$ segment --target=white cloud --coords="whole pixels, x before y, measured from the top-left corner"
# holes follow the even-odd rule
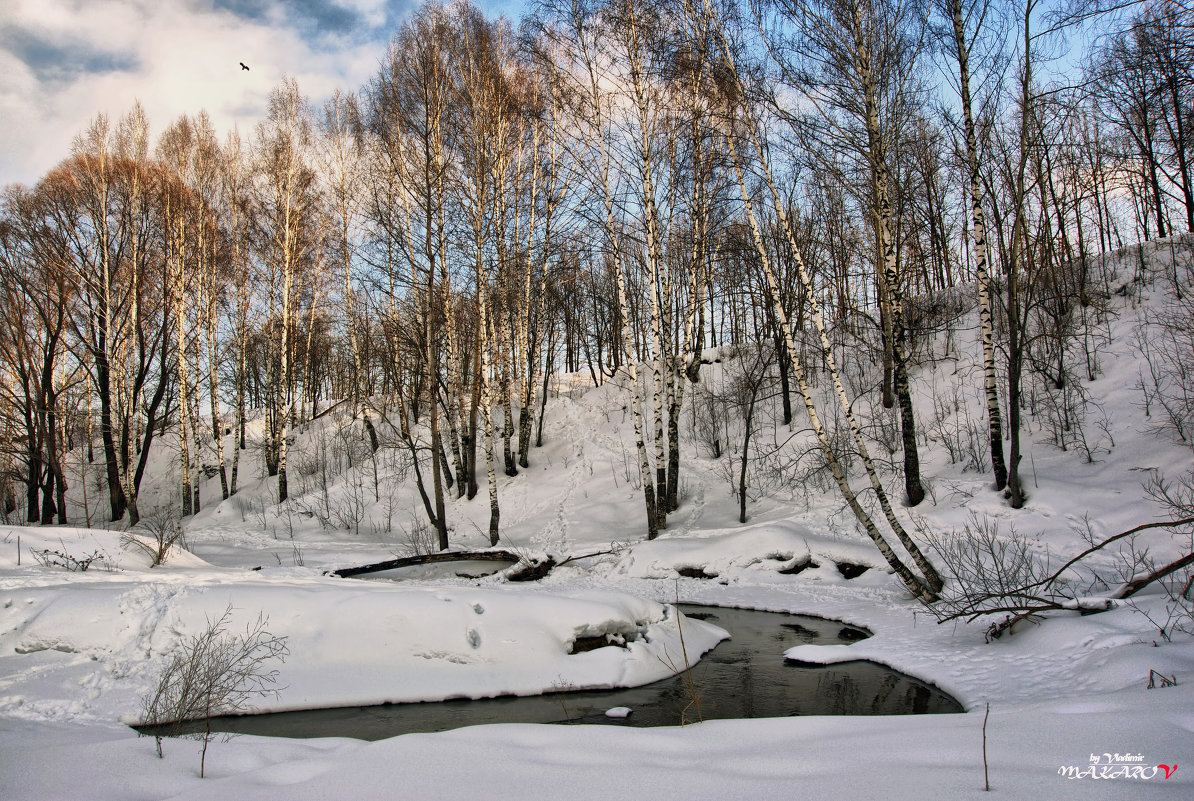
[[[317,103],[335,88],[356,90],[374,73],[391,31],[384,29],[387,13],[406,5],[384,0],[341,0],[338,6],[361,14],[360,31],[311,31],[312,13],[323,14],[331,3],[264,4],[238,3],[254,10],[253,19],[214,6],[210,0],[107,0],[84,2],[68,0],[5,0],[7,7],[0,29],[0,183],[33,183],[69,152],[71,140],[100,112],[118,120],[138,98],[146,108],[155,135],[180,115],[206,109],[220,133],[238,125],[246,135],[263,116],[269,92],[286,75],[294,75],[303,91]]]
[[[353,10],[362,15],[368,25],[378,28],[386,22],[387,8],[391,4],[385,0],[341,0],[336,4],[343,8]]]

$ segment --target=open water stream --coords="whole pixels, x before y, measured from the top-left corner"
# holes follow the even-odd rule
[[[884,715],[964,712],[964,708],[954,699],[930,684],[875,663],[861,660],[825,666],[792,663],[784,660],[783,651],[798,644],[834,644],[854,642],[870,635],[861,629],[818,617],[682,604],[679,608],[689,617],[704,619],[729,631],[732,637],[704,655],[692,670],[700,711],[683,675],[635,688],[551,693],[537,696],[395,704],[212,718],[212,731],[290,737],[351,737],[373,741],[411,732],[437,732],[470,725],[504,723],[607,724],[641,726],[668,726],[697,720],[815,715]],[[632,714],[623,718],[607,717],[607,709],[628,707]],[[188,731],[201,732],[203,725],[196,721]]]

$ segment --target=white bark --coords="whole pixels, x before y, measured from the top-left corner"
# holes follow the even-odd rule
[[[954,40],[959,66],[960,89],[966,145],[967,173],[972,215],[972,228],[979,307],[980,331],[984,376],[984,386],[988,415],[988,436],[996,490],[1002,490],[1007,482],[1007,471],[1002,448],[1002,418],[998,395],[993,342],[994,338],[985,219],[982,205],[976,134],[973,116],[969,64],[970,49],[966,39],[961,0],[948,0],[948,7],[953,26]]]
[[[579,49],[580,67],[586,74],[587,83],[578,87],[583,94],[589,124],[586,130],[589,148],[595,143],[598,150],[598,179],[604,208],[604,225],[616,276],[618,302],[623,322],[622,342],[632,396],[632,411],[641,485],[647,517],[648,539],[654,539],[658,533],[656,504],[657,498],[644,437],[643,392],[638,379],[634,338],[625,280],[623,250],[615,217],[610,155],[606,139],[607,132],[605,106],[608,102],[597,60],[597,49],[588,9],[578,3],[568,8],[566,21],[573,44]]]
[[[818,332],[824,361],[830,373],[835,392],[852,433],[858,451],[878,500],[891,528],[924,575],[924,582],[910,573],[905,576],[902,571],[906,569],[894,554],[857,500],[843,473],[839,479],[840,464],[834,475],[850,507],[876,545],[913,593],[929,601],[943,584],[937,572],[924,556],[896,518],[868,451],[864,438],[840,378],[813,283],[790,225],[780,196],[776,187],[756,125],[747,113],[737,118],[753,146],[762,175],[771,195],[774,209],[789,246],[800,281],[810,302],[813,322]],[[744,203],[750,211],[751,206],[735,142],[735,131],[730,131],[725,140],[732,157]],[[778,283],[766,259],[764,263],[772,293],[774,309],[787,337],[791,336],[786,315],[779,302]],[[721,29],[717,32],[722,46],[722,56],[738,87],[739,97],[744,96],[733,55]],[[802,384],[802,370],[793,341],[787,341],[793,370]],[[762,258],[767,254],[756,223],[752,223],[756,246]],[[827,439],[818,438],[831,468],[836,462]],[[708,0],[704,0],[707,16],[713,20]],[[810,404],[810,399],[806,398],[806,409]]]

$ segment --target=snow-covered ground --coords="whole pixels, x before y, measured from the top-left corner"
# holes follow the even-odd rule
[[[121,546],[120,531],[0,526],[0,799],[219,799],[838,798],[984,798],[984,724],[990,788],[1004,798],[1194,798],[1194,639],[1182,630],[1161,637],[1169,600],[1157,586],[1101,615],[1056,612],[987,643],[988,619],[940,624],[903,589],[827,487],[759,483],[747,524],[739,524],[725,469],[693,435],[686,440],[682,505],[659,540],[645,543],[625,390],[611,383],[599,389],[565,391],[549,402],[544,443],[521,476],[501,479],[503,546],[523,553],[577,557],[534,584],[511,584],[501,576],[458,578],[453,566],[409,572],[396,580],[338,579],[323,571],[410,553],[417,498],[396,462],[346,461],[355,434],[343,435],[329,416],[299,432],[293,490],[300,502],[277,510],[251,450],[248,484],[238,496],[220,504],[217,480],[204,483],[204,511],[185,524],[188,550],[153,568],[142,551]],[[276,695],[251,700],[257,709],[289,709],[640,684],[662,677],[680,653],[675,600],[824,615],[865,627],[875,636],[850,645],[802,646],[788,653],[810,663],[869,658],[933,682],[967,706],[965,715],[714,721],[662,730],[607,726],[483,726],[368,743],[349,739],[293,740],[244,736],[211,744],[200,780],[197,742],[166,742],[164,759],[130,728],[174,647],[231,607],[233,632],[262,617],[289,648]],[[1022,473],[1031,499],[1016,512],[935,440],[954,418],[927,425],[957,398],[979,420],[975,331],[965,328],[914,375],[926,445],[921,449],[930,497],[904,521],[948,538],[976,518],[1024,536],[1035,559],[1057,566],[1098,538],[1165,516],[1141,486],[1155,472],[1174,478],[1194,466],[1191,450],[1143,414],[1132,335],[1142,312],[1162,291],[1156,287],[1118,304],[1090,391],[1085,447],[1057,448],[1043,413],[1031,418]],[[485,493],[449,505],[453,547],[482,547],[489,511]],[[1164,532],[1151,532],[1137,540],[1162,564],[1191,547]],[[689,655],[708,650],[723,634],[713,626],[686,619],[682,626]],[[84,573],[41,564],[32,555],[45,550],[98,557]],[[169,497],[173,466],[163,446],[144,503]],[[620,634],[629,646],[569,655],[575,637]],[[344,462],[323,492],[319,458]],[[726,377],[733,360],[706,366],[705,382]],[[872,568],[848,581],[835,567],[841,561]],[[1177,686],[1146,689],[1151,672],[1176,678]],[[808,558],[818,565],[793,575],[778,570]],[[1095,559],[1113,577],[1118,551]],[[701,567],[713,578],[680,578],[684,567]],[[103,520],[92,489],[92,522]],[[1081,594],[1108,593],[1094,581]]]

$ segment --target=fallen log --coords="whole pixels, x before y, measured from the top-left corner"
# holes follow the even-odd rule
[[[397,558],[367,565],[325,571],[325,575],[334,575],[340,577],[346,577],[406,567],[442,563],[468,561],[494,561],[516,563],[523,561],[522,557],[512,552],[504,550],[488,550],[486,551],[442,552],[430,554]]]
[[[521,582],[536,581],[546,576],[557,564],[551,556],[547,556],[540,559],[532,559],[525,561],[506,574],[507,580],[513,582]]]

